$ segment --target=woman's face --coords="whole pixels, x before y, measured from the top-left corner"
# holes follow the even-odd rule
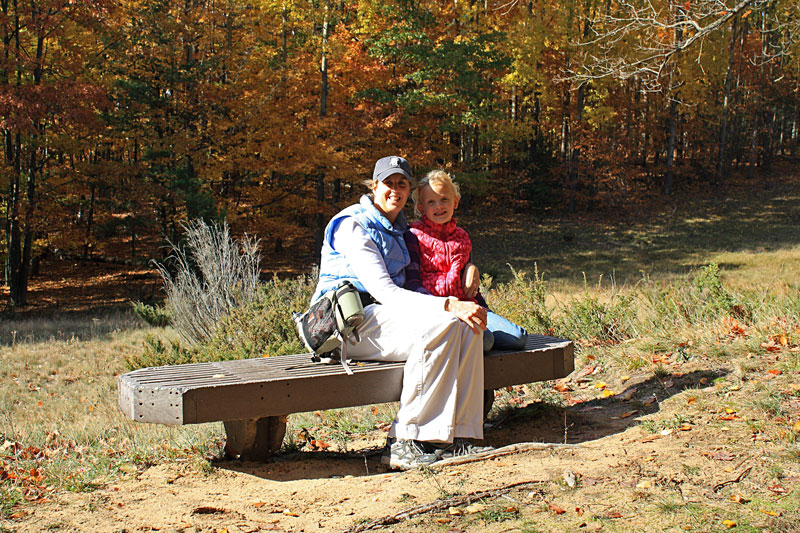
[[[381,181],[376,182],[372,189],[374,200],[374,206],[393,224],[397,217],[404,207],[410,194],[411,189],[409,180],[401,174],[393,174]]]

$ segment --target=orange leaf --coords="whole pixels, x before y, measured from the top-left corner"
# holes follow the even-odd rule
[[[697,399],[697,397],[696,396],[692,396],[687,399],[687,404],[691,405],[692,404],[696,403]]]
[[[606,513],[606,517],[611,519],[615,519],[622,518],[622,514],[618,512],[614,511],[613,511]]]
[[[629,411],[624,413],[620,415],[620,418],[626,418],[638,413],[638,410],[632,410],[634,411]]]
[[[569,392],[572,390],[567,384],[562,382],[559,382],[555,384],[553,388],[557,391],[560,392]]]
[[[551,511],[558,515],[563,514],[567,511],[555,504],[549,503],[548,502],[548,506]]]
[[[737,526],[737,524],[735,521],[729,520],[723,520],[722,523],[725,527],[729,529]]]
[[[782,371],[778,369],[771,369],[766,373],[774,375],[781,375],[782,373]]]
[[[782,514],[780,511],[776,512],[777,511],[771,511],[762,509],[759,511],[770,516],[778,517],[782,515]]]

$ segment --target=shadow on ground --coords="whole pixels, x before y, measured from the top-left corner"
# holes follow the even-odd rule
[[[702,387],[725,375],[725,371],[695,371],[678,377],[670,376],[663,378],[654,375],[645,380],[629,384],[625,390],[615,396],[576,402],[566,408],[550,403],[536,402],[520,407],[507,407],[500,409],[488,420],[484,443],[498,448],[517,443],[532,442],[580,444],[593,441],[622,432],[639,424],[641,417],[659,412],[661,402],[687,389]],[[234,460],[221,460],[214,465],[218,468],[239,472],[275,481],[367,476],[387,473],[386,467],[380,464],[383,442],[379,441],[370,447],[347,453],[313,451],[276,454],[272,459],[264,463]]]

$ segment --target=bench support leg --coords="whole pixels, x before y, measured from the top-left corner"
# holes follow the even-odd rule
[[[271,453],[279,450],[286,432],[287,416],[271,416],[257,419],[224,421],[224,425],[227,437],[225,449],[227,453],[233,456],[248,460],[266,460]]]

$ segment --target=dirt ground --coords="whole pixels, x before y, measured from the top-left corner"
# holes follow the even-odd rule
[[[215,459],[207,463],[172,461],[133,472],[90,493],[57,493],[21,518],[1,524],[12,531],[358,531],[380,526],[386,531],[718,531],[736,527],[748,531],[799,531],[800,457],[789,458],[786,434],[757,429],[752,412],[737,412],[726,405],[746,405],[749,395],[765,385],[789,394],[786,407],[800,413],[800,399],[795,395],[800,373],[771,373],[778,358],[765,356],[745,372],[700,358],[690,363],[665,361],[671,373],[613,376],[591,362],[558,385],[562,408],[552,402],[528,401],[530,391],[521,387],[499,393],[501,408],[490,418],[485,442],[499,448],[498,454],[470,462],[407,472],[390,472],[380,465],[381,432],[375,432],[370,440],[350,443],[348,452],[293,452],[262,463]]]

